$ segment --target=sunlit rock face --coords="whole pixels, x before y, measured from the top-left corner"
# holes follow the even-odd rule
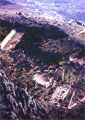
[[[37,83],[42,85],[46,87],[49,87],[50,83],[48,77],[43,76],[45,75],[39,74],[35,74],[33,77],[33,81],[34,79]]]

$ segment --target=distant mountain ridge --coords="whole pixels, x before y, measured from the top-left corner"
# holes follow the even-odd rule
[[[59,14],[67,19],[67,20],[72,19],[78,21],[83,21],[84,23],[85,19],[85,9],[84,4],[85,6],[85,1],[83,0],[74,0],[76,1],[72,0],[62,0],[64,1],[60,0],[51,0],[53,1],[49,0],[19,0],[21,1],[16,0],[12,1],[13,0],[6,0],[10,2],[13,3],[20,4],[28,8],[29,8],[36,13],[41,14],[47,16],[44,14],[48,14],[48,16],[55,18],[55,15],[56,17],[58,13]],[[5,0],[4,1],[4,2],[7,1]]]

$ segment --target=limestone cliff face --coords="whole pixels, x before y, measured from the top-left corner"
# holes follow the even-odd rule
[[[41,120],[42,119],[48,119],[48,118],[45,108],[39,101],[35,100],[33,100],[31,96],[23,89],[16,86],[13,86],[15,85],[11,82],[9,80],[6,76],[3,70],[0,70],[0,89],[1,87],[0,94],[0,112],[1,120],[9,119],[16,120],[30,119],[34,120],[37,119]]]

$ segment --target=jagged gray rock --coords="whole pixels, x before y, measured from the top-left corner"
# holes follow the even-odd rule
[[[45,105],[40,104],[42,103],[38,101],[33,99],[23,88],[20,88],[16,86],[13,85],[15,84],[10,81],[9,80],[6,76],[3,70],[0,70],[0,89],[1,87],[0,94],[0,114],[1,120],[8,120],[6,119],[10,120],[8,119],[17,120],[22,120],[26,119],[33,120],[38,119],[36,120],[48,119],[48,118],[45,107],[43,106]]]

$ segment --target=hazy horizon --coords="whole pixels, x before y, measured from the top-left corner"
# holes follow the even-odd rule
[[[56,15],[57,17],[57,13],[67,20],[72,19],[77,21],[81,21],[85,22],[85,1],[83,0],[13,0],[15,1],[9,0],[0,0],[0,1],[4,1],[5,4],[5,1],[8,1],[13,3],[20,4],[24,6],[25,6],[25,7],[30,9],[36,13],[38,13],[40,15],[45,15],[45,14],[51,17],[54,17],[54,19]]]

